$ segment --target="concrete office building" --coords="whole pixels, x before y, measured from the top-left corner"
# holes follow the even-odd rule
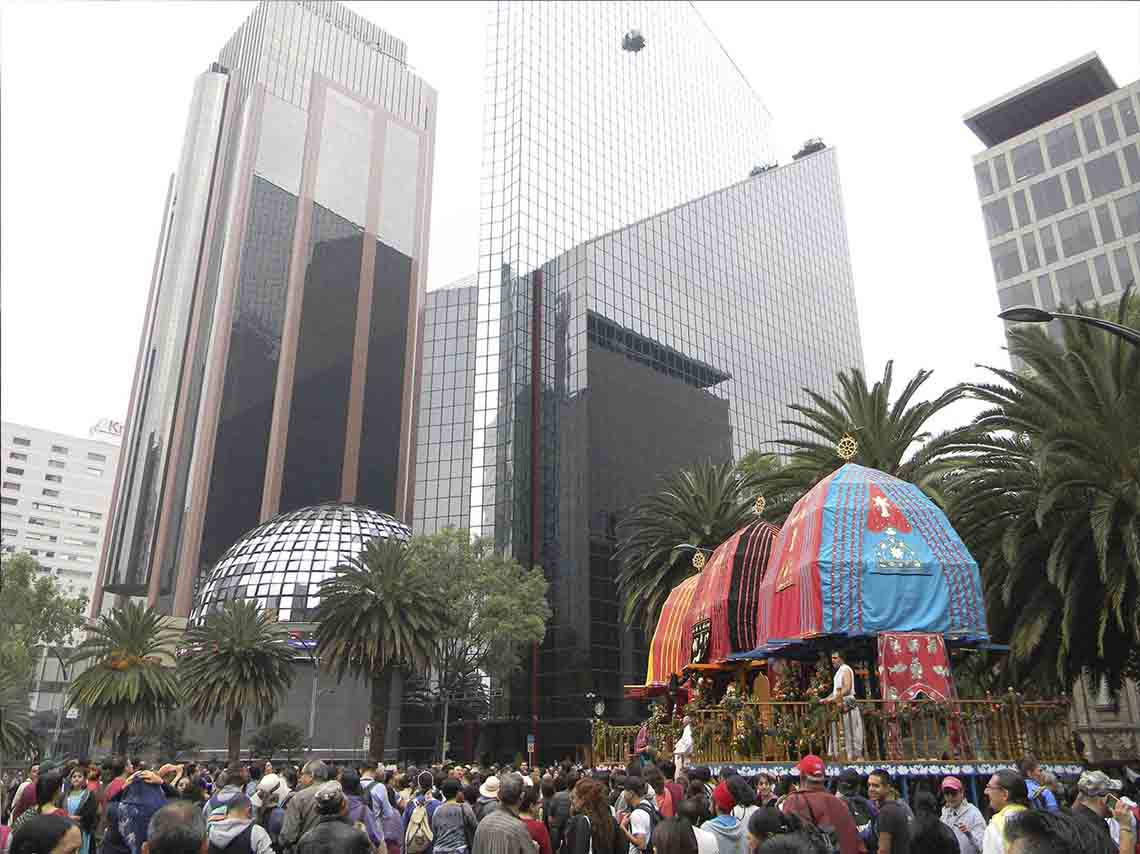
[[[987,148],[974,157],[974,169],[1001,309],[1027,304],[1050,310],[1080,302],[1086,305],[1112,303],[1140,271],[1140,80],[1119,88],[1094,52],[1069,63],[967,114],[963,120]],[[1061,334],[1058,324],[1051,325],[1051,334]]]
[[[104,418],[83,438],[4,421],[0,426],[0,448],[5,466],[0,494],[0,552],[5,560],[18,552],[31,555],[70,595],[84,595],[90,599],[95,590],[99,556],[105,540],[115,469],[121,451],[110,420]],[[56,656],[42,654],[32,679],[30,705],[33,714],[47,714],[41,726],[54,727],[55,719],[50,713],[60,708],[70,672],[63,671]]]
[[[470,527],[526,563],[542,566],[549,578],[553,616],[538,661],[537,691],[527,675],[510,687],[514,731],[502,733],[504,747],[536,732],[540,757],[563,757],[588,740],[586,692],[602,696],[610,719],[635,715],[621,700],[622,686],[644,676],[643,640],[620,620],[612,558],[617,524],[630,505],[655,487],[660,476],[700,459],[731,459],[787,433],[779,424],[803,385],[830,388],[837,370],[863,366],[835,151],[828,149],[773,170],[767,142],[768,112],[690,4],[639,2],[592,4],[502,2],[490,23],[472,449]]]
[[[104,594],[143,598],[177,617],[189,616],[198,579],[243,534],[280,513],[329,501],[354,502],[408,520],[413,507],[416,351],[424,296],[437,94],[408,68],[404,43],[335,2],[260,3],[196,82],[181,158],[168,195],[134,381],[96,609]]]

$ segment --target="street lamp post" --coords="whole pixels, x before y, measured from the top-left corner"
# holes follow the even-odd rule
[[[1074,320],[1100,329],[1123,339],[1136,346],[1140,346],[1140,332],[1127,326],[1100,318],[1086,315],[1061,312],[1050,312],[1034,306],[1020,305],[1001,311],[997,317],[1007,321],[1025,323],[1046,323],[1055,319],[1065,319]],[[1129,293],[1132,283],[1124,289],[1125,296]]]

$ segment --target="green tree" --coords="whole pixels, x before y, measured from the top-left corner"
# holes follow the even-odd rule
[[[18,553],[3,561],[0,568],[0,654],[12,670],[26,676],[34,665],[33,656],[38,647],[45,646],[56,649],[67,645],[73,632],[82,626],[87,608],[86,594],[71,596],[51,575],[43,573],[37,561],[27,553]]]
[[[0,764],[7,760],[22,761],[37,751],[38,743],[32,732],[28,688],[25,671],[0,655]]]
[[[446,591],[446,629],[435,637],[430,663],[431,676],[427,683],[443,708],[444,740],[451,701],[469,697],[481,703],[481,675],[503,678],[518,669],[523,651],[543,639],[551,611],[546,598],[548,585],[540,568],[526,569],[510,557],[497,553],[489,540],[471,538],[467,530],[450,529],[414,538],[408,546],[408,561],[415,570],[433,579],[432,585]]]
[[[785,450],[784,464],[770,471],[756,471],[757,486],[767,499],[766,518],[782,522],[800,496],[845,462],[836,452],[839,441],[849,435],[857,441],[857,452],[851,461],[884,472],[919,486],[936,501],[940,499],[940,487],[947,470],[943,449],[958,435],[955,429],[934,437],[927,427],[931,419],[966,395],[962,386],[954,386],[931,400],[914,401],[916,396],[933,373],[924,369],[916,373],[892,402],[893,362],[887,362],[882,379],[869,386],[861,370],[841,371],[837,376],[838,388],[830,397],[818,391],[803,389],[811,403],[789,405],[795,416],[780,422],[783,426],[797,429],[801,436],[780,438],[777,443]]]
[[[180,754],[191,753],[197,749],[200,743],[184,734],[186,722],[183,716],[179,715],[168,718],[158,733],[156,745],[159,752],[160,759],[178,759]]]
[[[131,727],[155,728],[182,698],[171,655],[177,634],[167,618],[141,604],[129,603],[103,616],[88,628],[88,635],[75,652],[71,663],[88,662],[90,666],[71,681],[67,703],[86,710],[87,719],[97,734],[109,731],[116,731],[117,751],[127,752]]]
[[[754,518],[754,503],[758,490],[754,479],[740,474],[732,464],[701,463],[665,478],[660,489],[641,500],[621,522],[618,529],[619,541],[615,557],[619,570],[617,581],[626,622],[640,622],[648,632],[652,632],[665,601],[673,587],[697,571],[692,562],[694,551],[686,546],[713,549]]]
[[[279,753],[283,753],[287,758],[291,758],[293,754],[304,750],[306,736],[305,731],[299,726],[286,722],[271,722],[261,727],[254,736],[251,742],[251,749],[259,755],[271,758]]]
[[[371,684],[371,756],[379,761],[383,756],[392,676],[396,669],[426,670],[437,638],[447,629],[447,591],[439,586],[420,567],[411,565],[404,543],[378,539],[367,544],[361,555],[336,568],[334,575],[321,583],[321,601],[317,615],[317,652],[324,665],[333,670],[339,680],[347,673],[369,677]]]
[[[969,386],[970,393],[990,407],[975,419],[973,435],[955,444],[954,472],[946,481],[949,517],[980,565],[991,633],[1012,645],[1006,672],[1011,680],[1040,688],[1067,689],[1083,671],[1117,684],[1140,640],[1140,348],[1074,320],[1064,323],[1064,344],[1053,341],[1040,327],[1024,326],[1010,330],[1009,351],[1029,368],[1021,373],[990,367],[999,382]],[[1121,323],[1137,301],[1127,296],[1114,311]]]
[[[293,680],[292,652],[288,644],[288,632],[273,613],[261,609],[255,602],[247,600],[228,600],[220,611],[211,613],[186,632],[186,647],[179,661],[179,677],[186,691],[186,708],[193,719],[213,723],[219,715],[223,715],[227,729],[227,750],[229,762],[238,761],[241,748],[241,734],[246,714],[255,714],[260,722],[267,723],[283,700]]]

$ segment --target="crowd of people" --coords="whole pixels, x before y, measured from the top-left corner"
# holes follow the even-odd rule
[[[1046,854],[1137,854],[1137,809],[1122,790],[1129,785],[1096,770],[1083,773],[1070,790],[1046,773],[1032,757],[989,776],[981,806],[971,803],[963,780],[947,775],[933,788],[914,785],[911,800],[904,799],[890,773],[880,768],[864,778],[852,767],[830,776],[823,760],[810,754],[797,763],[796,774],[778,779],[765,771],[748,779],[733,768],[677,767],[636,757],[622,769],[586,769],[567,762],[554,767],[434,765],[425,769],[309,761],[299,768],[287,762],[236,763],[226,767],[169,763],[154,770],[124,759],[35,766],[0,793],[0,854],[443,854]]]

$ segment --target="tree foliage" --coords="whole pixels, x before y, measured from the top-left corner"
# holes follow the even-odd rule
[[[409,561],[406,544],[392,540],[376,540],[368,543],[360,555],[337,567],[335,573],[320,586],[321,600],[317,615],[317,653],[323,664],[341,679],[347,673],[372,679],[371,713],[372,738],[371,751],[373,758],[383,758],[391,679],[394,668],[424,671],[430,662],[436,638],[447,629],[447,593],[422,567]]]
[[[71,662],[88,662],[90,666],[71,680],[67,703],[86,710],[88,721],[97,734],[112,730],[118,731],[122,749],[126,748],[130,729],[139,727],[154,728],[180,703],[181,693],[171,657],[178,633],[171,627],[169,619],[141,604],[130,603],[103,616],[88,628],[88,635],[75,652]]]
[[[689,546],[712,549],[754,518],[754,503],[758,489],[754,478],[740,474],[732,464],[701,463],[666,477],[660,489],[641,500],[620,524],[618,530],[619,542],[614,558],[619,568],[617,583],[625,621],[632,623],[641,623],[648,632],[652,632],[664,603],[673,587],[697,571],[692,564],[694,552]]]
[[[0,654],[9,669],[26,677],[34,665],[34,652],[38,646],[57,647],[68,643],[73,632],[82,626],[88,603],[85,593],[72,597],[51,575],[42,573],[39,563],[29,554],[19,553],[3,561],[0,570]]]
[[[304,750],[306,735],[305,731],[299,726],[286,722],[270,722],[261,727],[252,738],[251,748],[257,755],[271,758],[279,754],[284,754],[287,758]]]
[[[26,678],[26,672],[17,668],[4,659],[0,657],[0,707],[3,711],[0,717],[0,753],[9,760],[21,761],[35,754],[39,745],[32,730],[28,688]]]
[[[518,668],[522,651],[543,639],[550,610],[546,597],[548,586],[541,569],[527,570],[510,557],[496,553],[490,541],[471,538],[466,530],[449,529],[433,534],[416,537],[409,543],[408,560],[414,569],[432,579],[431,583],[446,593],[445,628],[436,636],[431,658],[432,675],[442,690],[453,691],[472,674],[480,673],[503,678]]]
[[[945,487],[951,520],[981,566],[991,633],[1012,645],[1007,674],[1012,681],[1066,689],[1084,671],[1117,685],[1140,641],[1140,348],[1076,321],[1064,321],[1064,344],[1054,341],[1036,326],[1023,326],[1010,331],[1010,352],[1028,367],[1023,373],[989,367],[999,382],[970,385],[969,392],[989,406],[973,423],[973,433],[954,444],[956,466]],[[1134,308],[1136,300],[1125,297],[1115,311],[1120,321]]]
[[[186,707],[193,719],[213,722],[219,714],[225,718],[229,734],[228,747],[230,761],[235,761],[240,753],[240,737],[244,716],[252,713],[263,723],[270,721],[293,681],[292,651],[288,644],[288,630],[276,620],[274,613],[261,609],[256,602],[245,600],[228,600],[220,611],[211,613],[186,632],[185,646],[178,663],[179,676],[186,691]]]

